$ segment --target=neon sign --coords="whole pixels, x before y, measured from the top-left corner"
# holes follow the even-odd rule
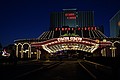
[[[73,13],[67,13],[64,15],[68,18],[66,19],[76,19],[76,15]]]
[[[61,38],[56,39],[60,42],[67,42],[72,41],[81,42],[82,38],[78,37],[64,37],[62,38]]]
[[[70,16],[68,17],[75,16],[75,14],[73,13],[66,13],[65,16],[67,17]]]
[[[76,19],[75,15],[74,17],[67,17],[67,19]]]
[[[72,28],[57,28],[59,27],[55,28],[55,31],[59,31],[60,30],[64,31],[75,30],[75,29],[78,30],[97,30],[97,28],[95,27],[84,27]]]

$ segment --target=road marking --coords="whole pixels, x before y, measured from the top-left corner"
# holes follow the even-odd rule
[[[37,71],[41,70],[45,68],[49,68],[48,69],[61,63],[56,63],[58,64],[51,64],[48,66],[44,66],[33,70],[22,74],[15,77],[14,79],[16,79],[24,76]]]
[[[15,77],[14,79],[16,79],[29,74],[33,72],[35,72],[39,70],[42,70],[44,67],[44,66],[37,69],[24,73]]]
[[[95,75],[93,74],[86,68],[79,62],[78,61],[79,65],[81,65],[92,77],[96,80],[97,79]]]
[[[97,63],[85,60],[83,61],[93,64],[97,66],[97,65],[108,69],[113,69],[111,67],[107,66]]]

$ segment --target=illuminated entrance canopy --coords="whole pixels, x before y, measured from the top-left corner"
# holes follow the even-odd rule
[[[97,40],[93,40],[88,38],[74,37],[62,37],[58,38],[54,38],[46,41],[34,43],[32,43],[33,48],[34,47],[41,48],[45,50],[49,53],[55,53],[59,51],[66,50],[79,50],[91,53],[93,53],[96,49],[101,48],[106,46],[110,46],[111,44],[112,43],[105,41],[107,42]]]

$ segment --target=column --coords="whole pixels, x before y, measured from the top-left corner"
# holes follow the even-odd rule
[[[21,45],[21,58],[23,58],[23,45]]]
[[[115,57],[115,51],[116,47],[115,46],[111,46],[113,47],[110,47],[112,53],[112,57]]]
[[[115,57],[115,49],[112,49],[112,57]]]
[[[40,59],[41,51],[37,49],[37,59]]]
[[[18,57],[18,46],[19,45],[15,44],[16,48],[16,57]]]
[[[28,52],[28,58],[31,58],[31,47],[29,43]]]
[[[105,48],[101,50],[102,57],[103,56],[107,57],[106,56],[106,49]]]
[[[41,51],[39,49],[39,54],[38,59],[40,59]]]
[[[103,51],[105,58],[107,54],[106,53],[106,48],[104,48]]]

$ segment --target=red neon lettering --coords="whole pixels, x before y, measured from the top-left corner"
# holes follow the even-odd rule
[[[59,28],[55,28],[56,32],[58,29]]]
[[[67,17],[67,19],[76,19],[76,17]]]
[[[62,28],[62,31],[64,31],[64,28]]]
[[[77,29],[80,30],[80,28]]]
[[[64,29],[67,30],[67,28]]]
[[[88,27],[88,30],[90,30],[90,27]]]
[[[91,30],[93,30],[93,27],[91,27]]]
[[[71,28],[68,28],[68,32],[70,29]]]
[[[93,29],[96,30],[96,27]]]
[[[74,28],[71,29],[74,30]]]
[[[73,13],[67,13],[64,15],[68,17],[69,16],[75,16],[75,14]]]
[[[60,31],[60,28],[59,29]]]

